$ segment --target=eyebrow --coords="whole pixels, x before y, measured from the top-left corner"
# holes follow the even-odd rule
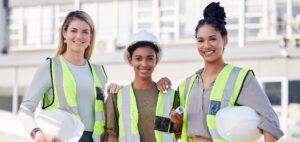
[[[70,27],[70,29],[75,30],[73,29],[77,30],[78,30],[78,29],[74,27]],[[89,31],[89,29],[83,29],[83,31]]]
[[[212,35],[208,36],[209,38],[218,36],[216,35]],[[202,37],[197,37],[197,39],[204,38]]]
[[[142,55],[133,55],[136,57],[142,57]],[[154,57],[154,55],[148,55],[145,57]]]

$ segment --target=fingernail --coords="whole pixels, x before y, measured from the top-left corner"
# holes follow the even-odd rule
[[[169,88],[168,84],[167,86],[166,84],[166,88]]]

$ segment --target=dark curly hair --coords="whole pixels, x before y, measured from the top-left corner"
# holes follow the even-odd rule
[[[204,10],[204,15],[203,13],[204,19],[199,20],[197,25],[195,29],[195,38],[197,38],[197,33],[199,28],[206,24],[213,26],[215,29],[216,30],[220,32],[222,37],[227,36],[227,31],[225,27],[226,23],[225,21],[226,15],[225,10],[224,12],[224,7],[220,6],[220,3],[218,2],[211,2]]]

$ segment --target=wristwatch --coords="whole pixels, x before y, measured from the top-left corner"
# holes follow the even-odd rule
[[[32,139],[35,139],[36,134],[39,130],[41,132],[43,131],[39,128],[35,128],[31,131],[30,135]]]

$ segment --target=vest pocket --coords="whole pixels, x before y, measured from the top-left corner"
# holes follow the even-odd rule
[[[97,87],[96,86],[96,91],[97,95],[96,98],[97,100],[101,100],[104,101],[104,93],[102,89],[103,88]]]

